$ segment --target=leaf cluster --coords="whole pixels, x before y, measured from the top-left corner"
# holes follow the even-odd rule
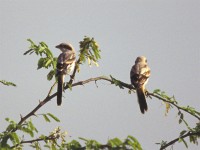
[[[23,122],[23,124],[16,123],[16,122],[9,118],[4,119],[9,123],[5,131],[1,133],[0,134],[0,149],[11,149],[13,148],[18,149],[22,149],[23,145],[21,144],[25,143],[24,140],[25,135],[29,135],[32,138],[34,138],[35,134],[39,132],[38,131],[34,124],[33,124],[31,119],[27,121],[27,120]],[[50,118],[51,118],[57,122],[61,122],[60,121],[57,117],[50,113],[46,113],[48,114],[42,114],[46,122],[50,122]],[[15,131],[19,131],[19,133],[17,132]]]
[[[0,149],[11,149],[12,147],[9,143],[8,141],[11,141],[12,145],[19,145],[16,147],[20,148],[23,146],[21,145],[20,144],[23,139],[23,137],[20,137],[18,133],[17,135],[17,132],[13,132],[17,130],[23,132],[21,133],[26,134],[33,138],[35,133],[38,133],[38,131],[34,125],[33,124],[31,120],[27,121],[26,121],[21,125],[18,124],[14,121],[8,118],[5,119],[9,124],[4,132],[0,134]]]
[[[124,86],[123,86],[121,81],[116,79],[110,75],[111,81],[112,79],[112,84],[115,84],[115,86],[119,86],[120,89],[124,89]]]
[[[109,149],[116,150],[142,150],[142,148],[140,144],[135,137],[131,136],[129,136],[124,140],[123,141],[118,138],[115,138],[108,140],[106,144],[102,144],[95,140],[92,140],[79,137],[81,138],[78,138],[82,141],[84,141],[84,145],[86,146],[81,145],[79,141],[75,140],[73,140],[70,142],[66,144],[63,144],[62,147],[63,149],[74,150],[105,150]]]
[[[185,139],[183,138],[188,137],[189,137],[189,139],[190,143],[197,144],[198,144],[198,141],[197,141],[200,136],[200,123],[198,123],[197,122],[196,127],[193,128],[189,126],[188,122],[185,120],[183,111],[188,113],[191,115],[196,117],[199,121],[200,113],[194,109],[195,108],[189,106],[185,107],[183,107],[179,106],[177,101],[176,100],[174,96],[171,97],[169,96],[164,92],[159,89],[155,89],[153,93],[161,97],[163,101],[166,105],[166,109],[165,114],[166,114],[170,111],[168,110],[174,106],[178,109],[179,123],[179,124],[184,123],[187,128],[187,130],[184,130],[180,132],[179,138],[176,139],[168,143],[167,141],[163,141],[160,143],[155,143],[161,145],[161,149],[165,149],[162,147],[165,147],[171,144],[177,142],[175,141],[182,142],[183,142],[186,147],[187,149],[188,147],[188,145]]]
[[[99,46],[97,43],[94,39],[95,38],[90,38],[85,36],[83,40],[79,42],[80,46],[79,55],[79,60],[80,58],[79,64],[84,63],[85,63],[87,59],[89,65],[96,64],[94,65],[98,66],[98,60],[101,58],[100,53],[101,49],[100,51]]]
[[[34,53],[39,56],[40,56],[40,59],[38,60],[37,69],[39,69],[43,68],[48,69],[50,67],[52,68],[48,74],[47,77],[48,80],[51,80],[55,74],[56,72],[57,57],[54,57],[51,51],[48,47],[46,43],[44,42],[40,42],[37,46],[31,39],[27,39],[28,43],[29,41],[30,43],[29,51],[28,49],[24,54],[25,55],[29,54],[30,56],[33,52]]]
[[[180,132],[179,139],[178,141],[181,142],[183,142],[186,147],[188,148],[188,145],[184,138],[184,137],[188,136],[189,138],[190,143],[192,143],[198,145],[198,138],[200,138],[200,122],[198,123],[196,123],[196,127],[192,128],[190,127],[188,123],[184,118],[184,114],[180,111],[178,112],[179,120],[179,124],[184,123],[186,125],[187,129],[188,130],[184,130]]]

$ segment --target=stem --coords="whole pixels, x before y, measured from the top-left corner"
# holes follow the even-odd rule
[[[163,150],[169,146],[174,144],[175,142],[179,141],[180,138],[183,138],[181,139],[188,137],[189,136],[198,135],[199,137],[200,133],[200,132],[192,133],[193,132],[188,132],[188,133],[173,140],[169,142],[160,148],[160,150]]]
[[[183,108],[179,106],[173,102],[169,101],[165,99],[160,96],[157,95],[153,93],[148,93],[148,95],[149,95],[163,101],[171,104],[177,108],[177,109],[185,111],[187,113],[188,113],[193,116],[199,120],[200,120],[200,117],[193,113],[192,113],[186,109]]]

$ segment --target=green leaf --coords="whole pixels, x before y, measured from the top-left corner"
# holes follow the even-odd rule
[[[52,78],[54,77],[56,71],[55,70],[51,70],[47,75],[47,78],[49,81],[53,79]]]
[[[97,141],[93,140],[88,140],[86,143],[86,149],[90,150],[91,149],[98,150],[100,146],[100,145]]]
[[[189,136],[190,142],[190,143],[197,144],[198,144],[197,137],[198,136]]]
[[[45,63],[44,67],[45,65],[45,68],[48,68],[51,64],[51,59],[48,59]]]
[[[111,81],[112,79],[112,84],[116,84],[114,85],[119,86],[120,89],[124,89],[125,88],[121,85],[121,81],[120,81],[116,79],[110,75]]]
[[[27,39],[27,41],[28,41],[32,44],[30,45],[35,45],[35,44],[31,39]]]
[[[50,113],[47,113],[48,117],[49,116],[57,122],[61,122],[60,121],[57,117]]]
[[[160,89],[156,89],[152,92],[156,94],[157,94],[161,92],[161,90]]]
[[[31,54],[35,51],[32,49],[27,50],[26,53],[25,51],[23,55]]]
[[[136,138],[132,136],[129,135],[125,141],[127,140],[130,146],[132,146],[133,149],[138,150],[142,150],[142,148],[140,144]]]
[[[181,124],[183,120],[184,116],[183,113],[180,113],[179,124]]]
[[[180,137],[184,135],[184,134],[188,131],[184,130],[180,132]]]
[[[186,148],[188,148],[187,142],[182,138],[179,138],[179,142],[183,142]]]
[[[51,150],[57,150],[57,149],[54,143],[52,143],[51,146]]]
[[[44,58],[40,58],[38,61],[38,68],[36,69],[39,69],[43,67],[44,67],[44,66],[46,59]]]
[[[6,129],[6,131],[10,131],[17,128],[17,123],[10,119],[11,118],[6,118],[5,120],[10,123]]]
[[[46,114],[42,114],[46,122],[50,122],[50,120]]]
[[[32,137],[34,137],[34,133],[33,130],[29,129],[31,128],[25,127],[20,127],[20,130],[23,131],[23,132],[28,134]]]
[[[13,145],[19,144],[20,143],[18,135],[14,132],[13,132],[11,133],[10,134],[10,140],[12,141]]]
[[[79,139],[84,140],[82,141],[88,142],[89,140],[85,138],[79,137]]]
[[[27,122],[29,123],[27,125],[29,129],[30,127],[30,130],[35,131],[37,134],[38,132],[37,128],[33,125],[32,121],[31,120]]]
[[[16,87],[16,83],[15,85],[14,83],[3,80],[0,80],[0,84],[1,83],[7,86],[12,86]]]
[[[78,141],[74,140],[70,141],[72,142],[67,143],[67,150],[77,150],[75,149],[81,148],[81,145]]]
[[[54,71],[56,69],[57,61],[57,57],[54,57],[52,62],[53,66]]]
[[[120,139],[116,138],[109,140],[108,143],[111,147],[115,148],[116,147],[120,147],[122,145],[122,141]]]
[[[1,141],[0,145],[0,149],[3,150],[10,150],[11,149],[10,145],[6,144],[8,143],[2,143]]]

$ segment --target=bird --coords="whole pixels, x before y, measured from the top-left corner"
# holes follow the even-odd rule
[[[60,106],[62,102],[62,98],[63,86],[65,76],[70,74],[74,69],[75,67],[76,58],[75,51],[73,47],[70,43],[62,43],[60,44],[56,46],[54,46],[62,51],[62,53],[58,56],[56,68],[57,83],[58,81],[57,90],[57,105]]]
[[[149,79],[151,72],[151,71],[147,63],[147,60],[145,56],[138,56],[135,61],[135,63],[132,67],[130,73],[131,84],[136,88],[136,90],[138,101],[142,115],[143,114],[148,110],[148,108],[145,95],[146,91],[145,86],[147,83]]]

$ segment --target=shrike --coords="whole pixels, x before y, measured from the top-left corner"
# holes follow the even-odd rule
[[[63,43],[60,44],[55,47],[59,49],[63,52],[59,55],[57,62],[57,71],[56,75],[58,80],[57,95],[57,105],[60,106],[62,102],[62,97],[63,87],[64,79],[65,75],[69,75],[74,69],[75,67],[76,56],[75,55],[75,51],[71,44]]]
[[[150,69],[147,64],[147,60],[146,57],[142,56],[139,56],[135,61],[135,63],[132,68],[130,73],[130,77],[132,85],[136,88],[136,91],[141,112],[144,114],[147,109],[148,109],[146,100],[145,96],[145,92],[146,92],[145,86],[147,83],[150,76]]]

